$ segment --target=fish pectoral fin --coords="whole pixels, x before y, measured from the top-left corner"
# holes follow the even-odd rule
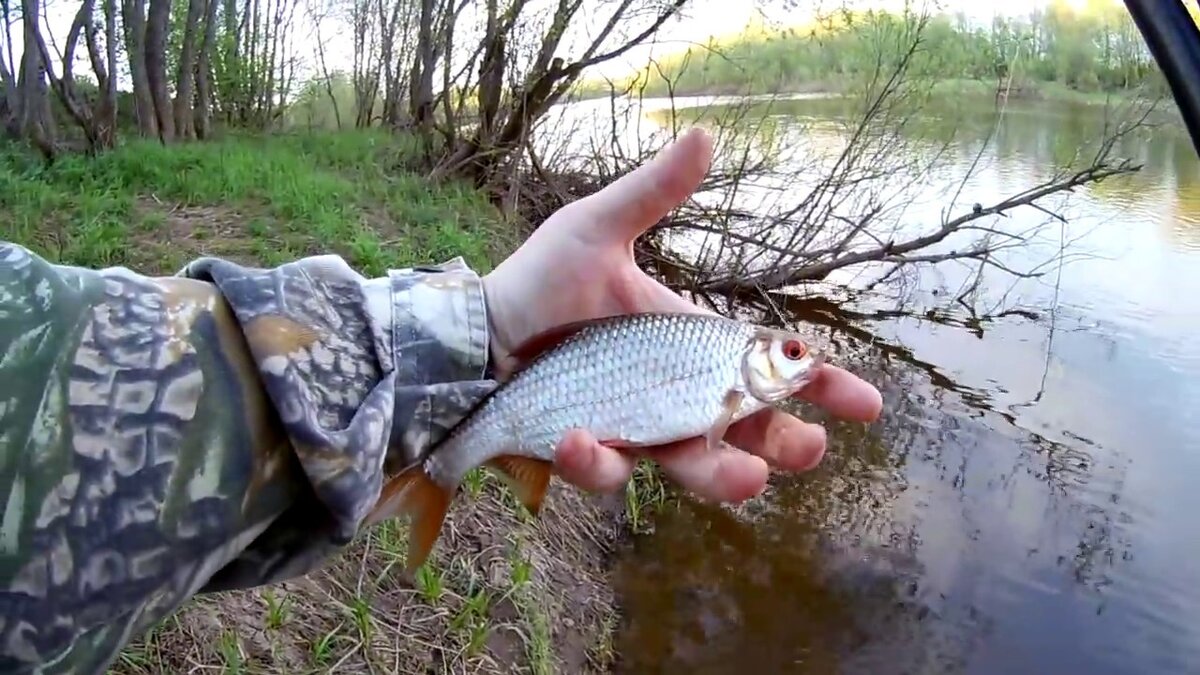
[[[742,403],[744,396],[743,392],[731,389],[725,395],[721,412],[710,429],[706,437],[707,448],[710,452],[718,449],[723,438],[731,424],[732,420]]]
[[[441,531],[452,497],[451,493],[432,481],[424,471],[422,466],[417,465],[392,478],[386,483],[376,504],[365,520],[368,526],[383,520],[400,515],[410,516],[409,543],[406,564],[407,571],[412,574],[426,561]]]
[[[550,479],[552,466],[551,462],[515,455],[501,455],[487,462],[486,466],[501,477],[523,506],[536,516],[540,511]]]

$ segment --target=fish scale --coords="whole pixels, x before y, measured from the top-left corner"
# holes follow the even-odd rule
[[[584,428],[600,440],[634,446],[658,444],[705,434],[722,411],[725,395],[740,379],[741,357],[754,333],[754,326],[716,316],[698,315],[639,315],[587,327],[519,373],[515,379],[492,396],[430,456],[425,467],[436,483],[457,484],[469,470],[501,454],[514,454],[549,461],[564,433],[574,428]],[[746,396],[738,414],[743,417],[766,405],[762,401]]]
[[[546,489],[556,448],[568,430],[585,429],[600,442],[619,447],[654,446],[696,437],[706,437],[711,448],[729,426],[804,387],[821,362],[796,334],[714,315],[690,314],[633,314],[588,321],[532,339],[518,353],[566,335],[506,379],[418,463],[387,482],[367,525],[402,511],[414,517],[408,564],[410,571],[424,560],[437,537],[453,494],[471,469],[485,465],[500,474],[527,508],[537,513]]]

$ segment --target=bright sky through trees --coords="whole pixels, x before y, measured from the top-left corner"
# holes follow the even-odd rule
[[[654,39],[585,74],[620,77],[646,65],[648,59],[686,50],[689,46],[723,35],[737,34],[754,22],[765,22],[769,25],[792,25],[804,22],[811,11],[828,11],[844,6],[863,10],[872,8],[900,11],[905,5],[962,15],[986,25],[993,16],[1021,16],[1054,3],[1066,5],[1083,12],[1089,4],[1117,4],[1120,0],[803,0],[788,2],[777,0],[690,0],[680,17],[665,24]],[[305,80],[320,73],[316,53],[317,26],[309,13],[318,13],[345,0],[303,0],[295,15],[291,49],[298,61],[297,80]],[[320,23],[321,42],[325,45],[327,66],[332,71],[350,72],[353,63],[351,33],[345,19],[325,18]],[[70,0],[48,0],[45,11],[48,19],[43,30],[50,35],[49,44],[63,44],[79,3]],[[596,26],[576,25],[564,41],[564,48],[571,49],[572,38],[588,40],[612,11],[608,3],[595,3],[596,9],[589,11],[591,2],[587,2],[578,15]],[[529,13],[543,5],[551,7],[551,0],[531,0],[526,7]],[[13,31],[14,54],[22,50],[20,31]],[[128,75],[123,72],[118,86],[128,91]],[[76,56],[85,66],[86,52],[80,48]],[[121,62],[121,71],[127,70],[127,65]],[[800,7],[788,10],[789,3]]]

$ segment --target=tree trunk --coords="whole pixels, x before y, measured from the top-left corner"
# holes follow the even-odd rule
[[[500,104],[504,77],[505,35],[498,31],[496,0],[488,0],[485,45],[485,54],[480,67],[479,107],[480,111],[479,133],[481,137],[485,138],[491,135]]]
[[[396,62],[395,45],[397,24],[396,19],[402,0],[394,0],[391,4],[390,18],[382,0],[377,0],[377,16],[380,23],[380,66],[377,70],[376,89],[381,79],[384,89],[381,116],[382,122],[386,127],[393,128],[397,127],[399,97],[396,88],[396,78],[395,73],[399,70]],[[372,97],[372,109],[376,98]]]
[[[20,133],[18,119],[19,114],[18,107],[19,92],[16,78],[8,66],[9,59],[0,57],[0,130],[10,137],[18,137]],[[6,40],[9,45],[12,43]]]
[[[224,18],[223,47],[220,61],[222,65],[221,80],[214,84],[214,90],[219,92],[220,111],[226,124],[232,124],[235,120],[236,110],[236,102],[240,96],[237,83],[243,81],[245,70],[241,56],[244,25],[247,16],[244,12],[239,14],[237,0],[221,0],[223,4],[222,14]],[[245,1],[248,10],[248,0]],[[213,114],[217,114],[215,108]]]
[[[211,134],[211,121],[213,100],[211,76],[211,60],[215,45],[216,21],[216,12],[219,0],[208,0],[204,20],[204,36],[196,66],[196,75],[197,97],[194,118],[195,129],[197,137],[201,139],[209,138]]]
[[[150,91],[145,55],[146,45],[146,35],[145,0],[123,0],[122,7],[126,52],[128,59],[135,103],[135,111],[140,135],[145,137],[158,136],[159,128],[153,100]]]
[[[207,3],[203,0],[189,0],[177,74],[176,97],[174,103],[174,124],[176,136],[184,141],[196,138],[195,119],[193,112],[196,66],[197,36],[202,16],[205,12]]]
[[[117,133],[116,125],[117,103],[116,74],[116,54],[117,50],[116,13],[115,0],[103,0],[102,11],[104,15],[105,54],[102,59],[96,35],[96,26],[90,15],[85,26],[85,36],[90,61],[97,80],[98,95],[93,116],[93,124],[95,135],[95,143],[98,149],[112,148],[115,144]]]
[[[40,33],[40,8],[37,0],[22,0],[23,43],[24,47],[19,83],[17,122],[19,133],[38,148],[47,159],[53,159],[57,154],[54,129],[44,71],[45,66],[40,47],[42,39]]]
[[[145,56],[146,72],[155,116],[161,141],[167,144],[175,139],[175,127],[172,107],[167,85],[165,48],[172,0],[149,0],[149,12],[146,25],[145,38]]]
[[[249,124],[257,109],[257,94],[261,77],[259,61],[259,40],[261,29],[261,13],[259,0],[247,0],[248,24],[248,29],[246,34],[247,46],[242,55],[242,62],[244,69],[241,74],[245,85],[243,100],[239,102],[243,110],[241,120],[242,124]]]
[[[58,77],[49,66],[51,59],[50,53],[39,30],[35,33],[37,45],[40,52],[43,64],[46,68],[46,74],[57,94],[60,102],[84,133],[89,151],[96,151],[98,144],[92,113],[84,98],[77,95],[73,70],[75,52],[86,26],[91,26],[94,6],[94,0],[83,0],[69,29],[64,52],[62,56],[63,68],[62,76]]]
[[[433,42],[434,0],[421,0],[417,48],[414,60],[410,105],[412,121],[422,139],[428,141],[432,128],[433,98],[433,71],[436,64],[436,53]]]

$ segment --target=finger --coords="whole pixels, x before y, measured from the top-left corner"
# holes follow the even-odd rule
[[[704,439],[691,439],[645,451],[644,455],[658,462],[667,476],[685,489],[706,500],[717,502],[740,502],[760,494],[765,487],[769,474],[769,467],[763,459],[724,444],[715,451],[710,452]]]
[[[587,491],[601,493],[612,493],[622,488],[631,478],[635,464],[635,459],[616,450],[598,443],[588,432],[581,430],[572,430],[565,435],[556,448],[555,463],[556,472],[565,480]]]
[[[637,273],[641,277],[638,284],[629,284],[636,287],[639,297],[637,298],[638,306],[664,311],[669,311],[685,313],[696,313],[710,315],[717,315],[714,311],[708,308],[689,301],[657,280],[638,269]]]
[[[877,419],[882,409],[882,395],[876,388],[860,378],[839,367],[827,364],[821,367],[813,381],[797,394],[800,398],[826,409],[834,416],[851,421],[871,422]]]
[[[770,466],[789,471],[806,471],[815,468],[823,457],[826,447],[826,429],[820,425],[805,422],[784,412],[774,409],[767,409],[749,417],[730,427],[725,437],[726,441],[735,446],[763,458]]]
[[[712,157],[712,140],[701,128],[694,128],[683,135],[648,162],[597,192],[577,202],[577,208],[591,216],[573,220],[588,228],[598,221],[605,225],[598,235],[607,241],[631,242],[687,198],[698,187],[709,168]]]
[[[635,312],[647,311],[714,314],[714,313],[687,300],[631,264],[616,273],[625,276],[613,284],[612,296],[619,306]]]

